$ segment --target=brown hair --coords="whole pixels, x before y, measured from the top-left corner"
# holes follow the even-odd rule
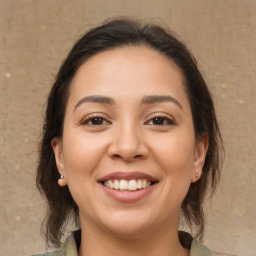
[[[197,64],[194,58],[183,44],[175,38],[173,34],[159,26],[153,25],[144,25],[136,21],[128,19],[117,19],[108,22],[87,32],[74,46],[61,66],[48,98],[46,113],[41,142],[38,167],[36,180],[38,189],[47,200],[48,204],[48,211],[45,220],[45,225],[44,234],[48,243],[58,246],[65,231],[68,220],[72,219],[79,227],[78,207],[74,201],[69,191],[68,186],[62,188],[58,186],[59,173],[56,167],[55,159],[51,144],[53,138],[62,136],[63,123],[70,84],[78,69],[87,59],[100,52],[112,48],[129,45],[144,45],[153,49],[161,53],[173,61],[180,69],[183,75],[185,88],[187,92],[191,107],[195,134],[197,139],[207,132],[209,140],[209,145],[203,169],[203,175],[196,183],[192,183],[186,196],[182,204],[182,214],[187,224],[195,231],[193,235],[201,240],[204,229],[204,212],[202,208],[207,192],[213,193],[215,189],[220,173],[220,153],[222,148],[222,141],[215,113],[213,102],[207,86],[201,74],[198,69]]]

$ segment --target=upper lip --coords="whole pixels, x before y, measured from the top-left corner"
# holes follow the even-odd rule
[[[108,174],[102,177],[97,180],[99,182],[103,182],[107,180],[115,180],[115,179],[119,180],[123,179],[128,180],[136,179],[134,180],[141,179],[146,179],[148,181],[154,182],[158,181],[157,179],[148,174],[140,172],[115,172]]]

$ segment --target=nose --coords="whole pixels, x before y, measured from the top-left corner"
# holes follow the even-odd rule
[[[147,158],[149,153],[143,133],[139,127],[135,127],[135,125],[131,125],[126,123],[126,125],[123,125],[119,127],[117,127],[113,133],[114,133],[113,138],[108,149],[108,153],[111,158],[116,159],[121,159],[124,161],[129,162],[133,161],[137,159],[145,159]]]

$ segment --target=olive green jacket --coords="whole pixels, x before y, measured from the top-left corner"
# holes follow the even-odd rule
[[[80,231],[75,231],[69,236],[63,244],[60,250],[55,251],[51,252],[41,253],[43,254],[31,255],[34,256],[78,256],[77,247],[80,243]],[[204,246],[195,240],[192,240],[190,248],[190,256],[211,256],[211,254],[209,250]]]

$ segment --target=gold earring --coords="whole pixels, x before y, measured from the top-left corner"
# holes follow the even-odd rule
[[[195,178],[200,178],[201,174],[197,173],[195,174]]]
[[[66,182],[63,175],[61,175],[58,181],[59,186],[63,187],[64,186],[66,185]]]

